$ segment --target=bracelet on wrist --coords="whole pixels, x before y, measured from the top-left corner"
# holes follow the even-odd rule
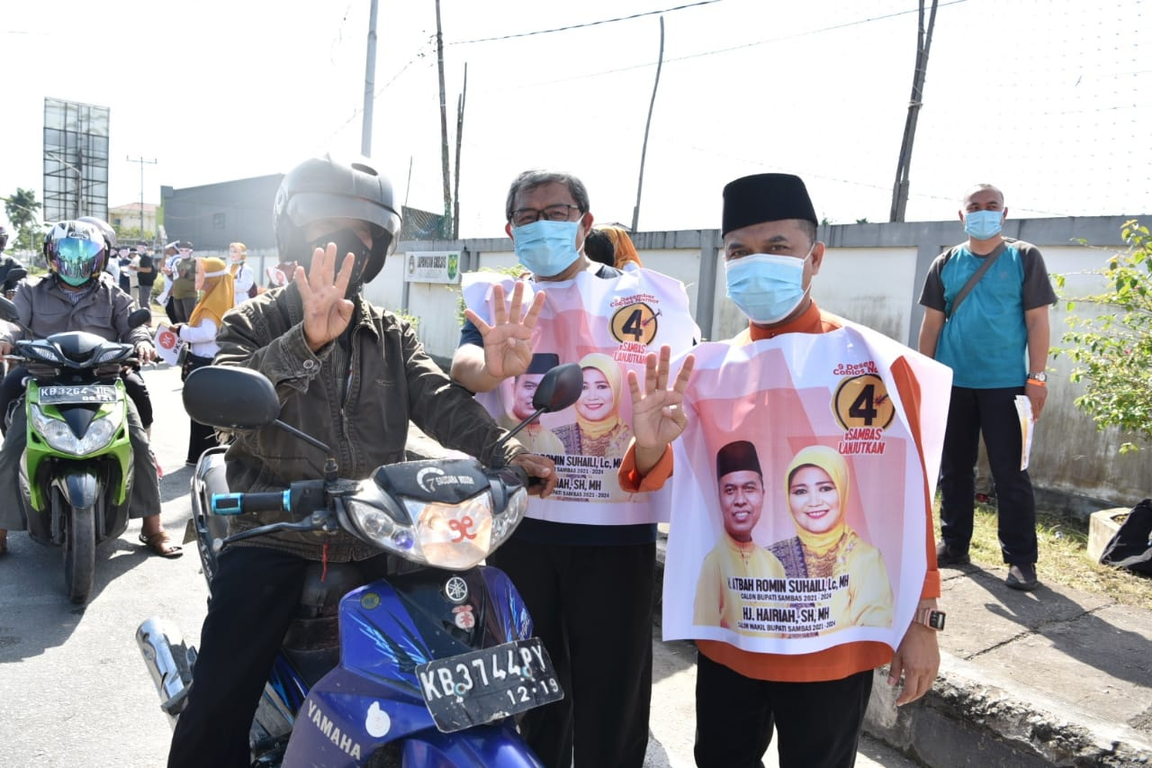
[[[1033,385],[1041,387],[1046,387],[1046,382],[1035,379],[1029,378],[1026,383]]]

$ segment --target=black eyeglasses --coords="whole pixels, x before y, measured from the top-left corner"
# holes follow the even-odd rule
[[[542,209],[526,208],[513,210],[510,221],[515,227],[524,226],[535,222],[541,219],[557,222],[569,220],[571,208],[580,211],[579,206],[570,204],[553,204]]]

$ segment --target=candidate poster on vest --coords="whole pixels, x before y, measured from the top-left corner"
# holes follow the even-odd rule
[[[708,343],[695,348],[696,365],[684,400],[689,426],[674,446],[673,505],[664,584],[664,638],[720,640],[754,652],[804,654],[849,641],[870,640],[897,646],[915,611],[926,573],[927,511],[939,466],[952,373],[947,368],[869,330],[850,326],[825,334],[792,334],[747,344]]]
[[[510,427],[532,414],[531,397],[547,368],[575,361],[584,371],[584,389],[577,404],[559,413],[544,414],[516,437],[530,450],[554,459],[559,482],[549,499],[532,498],[527,516],[557,522],[609,525],[657,522],[656,507],[646,495],[622,492],[616,474],[631,439],[631,402],[625,372],[633,369],[643,378],[645,355],[667,343],[675,354],[688,350],[701,333],[689,311],[688,297],[680,282],[650,270],[636,269],[612,279],[600,279],[586,272],[569,281],[525,285],[524,306],[529,306],[535,291],[542,289],[547,297],[532,335],[533,365],[523,375],[506,379],[494,390],[476,397],[503,426]],[[509,277],[483,272],[463,275],[465,304],[491,323],[493,317],[492,286],[499,281],[510,297],[514,283]]]

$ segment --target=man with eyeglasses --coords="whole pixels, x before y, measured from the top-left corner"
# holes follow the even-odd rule
[[[599,488],[590,475],[577,476],[572,485],[543,504],[534,503],[510,540],[488,560],[511,576],[533,618],[536,632],[549,652],[567,696],[561,701],[526,713],[522,728],[525,738],[546,767],[590,766],[642,766],[646,749],[651,692],[653,602],[656,526],[648,496],[620,497],[613,468]],[[451,366],[451,376],[494,410],[499,399],[514,396],[504,381],[522,374],[545,353],[561,362],[577,362],[589,351],[609,352],[667,343],[683,350],[699,335],[681,283],[648,270],[626,275],[615,267],[590,261],[582,248],[594,222],[586,189],[581,180],[564,173],[526,171],[513,181],[506,200],[506,227],[520,265],[528,271],[536,294],[528,301],[522,280],[511,287],[511,306],[505,307],[507,281],[475,274],[466,278],[467,319]],[[575,461],[597,466],[612,463],[611,449],[586,448],[584,456],[557,458],[557,471]],[[659,323],[615,321],[650,311],[640,296],[662,312]],[[596,424],[603,431],[623,419],[617,415]],[[621,326],[636,329],[636,338],[621,333]],[[471,286],[481,288],[469,298]]]

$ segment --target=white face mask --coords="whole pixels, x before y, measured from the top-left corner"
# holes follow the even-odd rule
[[[810,252],[803,259],[777,254],[752,254],[725,262],[727,289],[727,295],[750,321],[760,324],[773,324],[785,319],[800,306],[807,292],[803,286],[804,266],[810,256]]]

